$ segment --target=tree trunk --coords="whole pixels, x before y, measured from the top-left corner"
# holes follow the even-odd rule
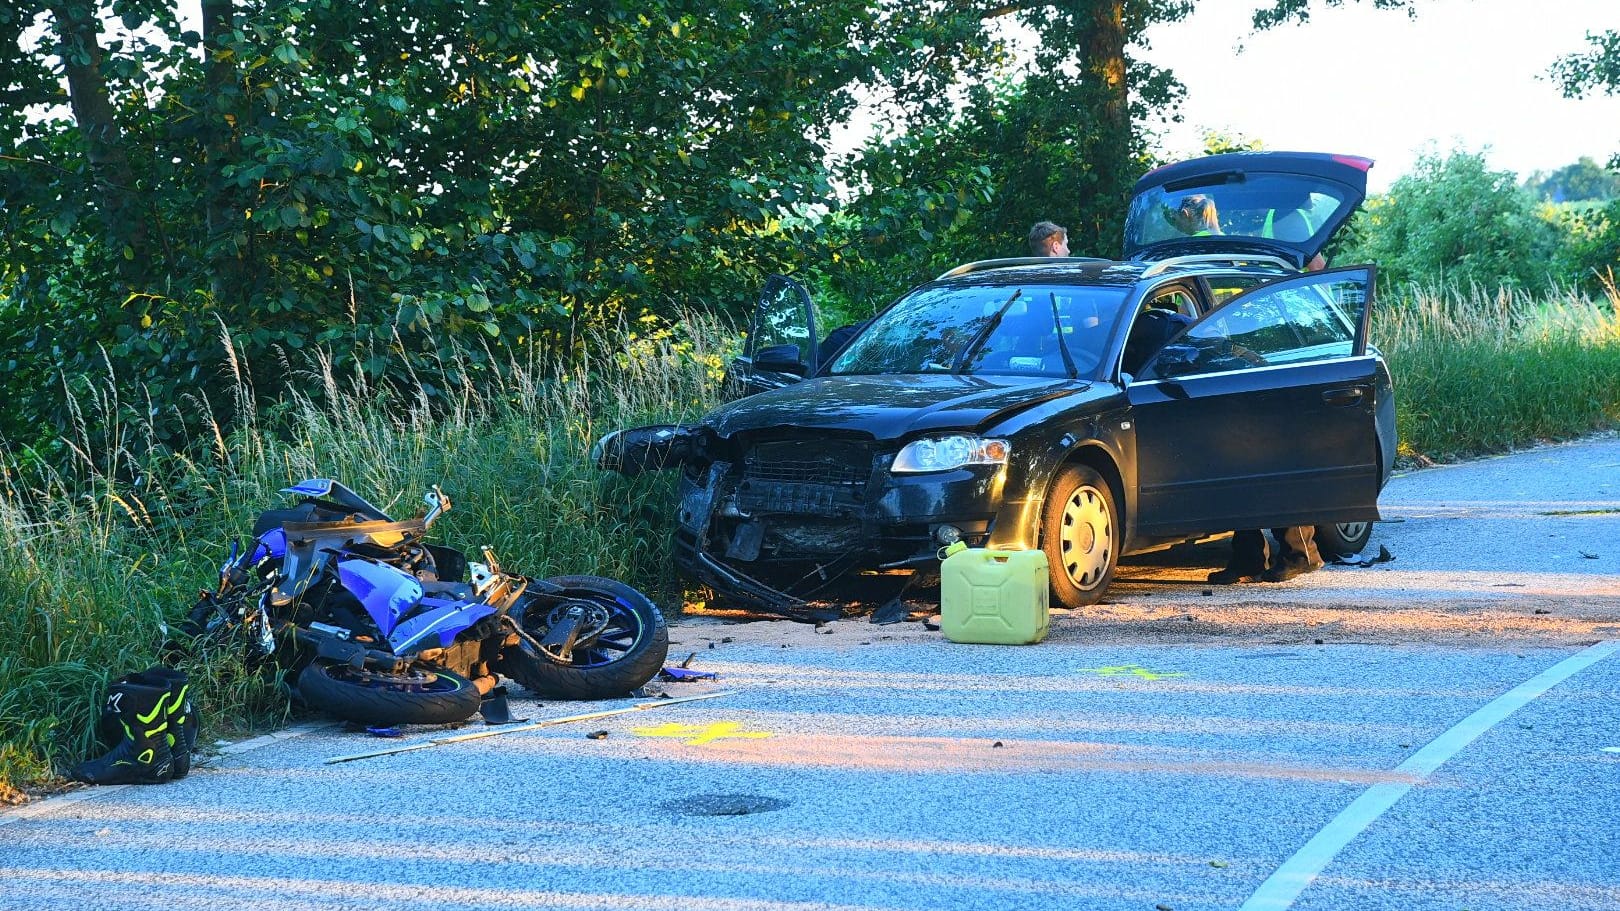
[[[1083,210],[1089,232],[1098,242],[1117,243],[1128,192],[1134,146],[1129,105],[1125,48],[1124,0],[1094,0],[1088,3],[1081,50],[1083,78],[1093,103],[1087,113],[1096,120],[1093,144],[1087,156],[1095,175],[1094,194]]]
[[[58,50],[68,84],[71,107],[85,147],[106,237],[117,248],[128,247],[132,255],[125,257],[134,262],[143,262],[147,233],[144,213],[140,209],[135,181],[101,68],[103,52],[99,45],[99,24],[94,6],[86,3],[60,3],[51,8],[59,43]]]

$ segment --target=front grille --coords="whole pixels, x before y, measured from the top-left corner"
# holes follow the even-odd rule
[[[743,473],[744,480],[781,483],[804,483],[854,486],[866,484],[871,474],[871,448],[864,444],[839,441],[807,441],[761,443],[750,449],[744,460]]]

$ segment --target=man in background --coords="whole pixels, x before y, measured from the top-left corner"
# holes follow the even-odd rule
[[[1070,255],[1066,229],[1050,221],[1039,221],[1030,229],[1028,239],[1031,255],[1039,257],[1066,257]]]

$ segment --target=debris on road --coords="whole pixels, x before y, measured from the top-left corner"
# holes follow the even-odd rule
[[[1393,562],[1395,558],[1386,546],[1380,545],[1378,556],[1355,555],[1334,557],[1332,561],[1333,565],[1360,567],[1364,568],[1383,563]]]
[[[908,609],[900,597],[896,597],[887,602],[874,611],[870,618],[870,623],[877,625],[889,625],[902,622],[907,618]]]
[[[607,738],[610,733],[606,730],[598,730],[589,733],[585,736],[589,739],[598,740]]]
[[[503,725],[525,722],[528,718],[515,718],[511,715],[507,697],[507,688],[503,685],[497,685],[481,698],[480,705],[478,710],[486,725]]]
[[[660,671],[661,679],[676,682],[690,682],[704,680],[718,680],[717,672],[691,670],[684,666],[678,667],[666,667]]]
[[[560,724],[612,716],[689,702],[712,699],[732,695],[733,691],[718,692],[637,704],[621,708],[583,714],[553,718],[517,726],[509,726],[446,737],[439,737],[378,751],[334,757],[323,761],[328,765],[412,751],[449,744],[527,731]]]

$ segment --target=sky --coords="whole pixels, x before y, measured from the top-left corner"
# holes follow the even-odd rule
[[[1620,97],[1595,96],[1582,100],[1565,100],[1546,72],[1555,58],[1587,48],[1586,33],[1620,28],[1620,0],[1424,0],[1415,19],[1400,11],[1380,11],[1352,3],[1338,9],[1317,9],[1309,22],[1252,35],[1250,21],[1257,0],[1200,0],[1193,15],[1183,21],[1150,29],[1144,59],[1172,70],[1187,88],[1182,123],[1171,125],[1160,134],[1160,153],[1172,159],[1201,154],[1201,129],[1214,128],[1261,140],[1267,149],[1347,153],[1374,158],[1369,190],[1381,193],[1425,152],[1484,151],[1491,167],[1525,176],[1536,170],[1550,171],[1588,155],[1601,163],[1620,152]]]

